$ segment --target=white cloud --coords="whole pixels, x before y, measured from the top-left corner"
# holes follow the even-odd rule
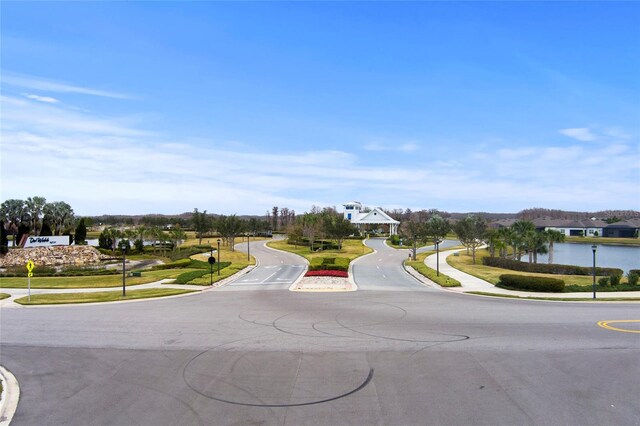
[[[412,152],[416,151],[420,149],[420,145],[416,143],[412,142],[405,143],[399,144],[385,144],[377,142],[367,143],[364,147],[363,145],[364,150],[369,151],[380,151],[378,152],[387,151],[396,151],[406,153]]]
[[[133,97],[126,94],[103,90],[83,87],[49,80],[31,76],[21,75],[3,71],[2,74],[2,83],[7,85],[42,91],[62,93],[72,93],[95,96],[119,99],[132,99]]]
[[[3,96],[2,100],[1,191],[3,199],[42,195],[49,199],[66,200],[79,214],[128,213],[180,213],[196,207],[219,213],[260,214],[274,205],[286,206],[302,213],[313,205],[335,205],[350,199],[359,199],[369,205],[433,207],[451,211],[514,211],[535,206],[581,210],[612,208],[639,208],[638,167],[619,167],[630,162],[628,145],[548,147],[526,146],[478,151],[459,149],[421,164],[404,159],[378,166],[367,165],[361,157],[342,151],[257,152],[249,149],[250,142],[238,148],[219,141],[174,138],[142,130],[125,117],[111,119],[50,104]]]
[[[581,141],[586,142],[594,141],[599,138],[588,128],[568,128],[559,130],[559,133],[571,138]]]
[[[41,102],[48,103],[57,103],[61,102],[58,99],[51,97],[32,94],[26,93],[22,93],[21,95],[27,98]]]

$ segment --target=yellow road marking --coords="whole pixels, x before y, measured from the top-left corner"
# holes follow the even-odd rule
[[[616,323],[640,323],[640,320],[613,320],[609,321],[600,321],[596,324],[603,328],[615,331],[631,333],[639,333],[640,335],[640,330],[634,330],[614,327],[609,325],[609,324]]]

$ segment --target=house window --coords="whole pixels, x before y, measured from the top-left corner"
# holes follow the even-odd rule
[[[350,214],[349,212],[347,216],[348,220],[351,220],[352,216],[351,212]]]

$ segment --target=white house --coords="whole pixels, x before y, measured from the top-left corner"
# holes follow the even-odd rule
[[[363,212],[363,205],[359,202],[348,202],[343,204],[344,208],[344,218],[354,224],[359,229],[364,225],[368,224],[385,225],[389,225],[389,235],[395,235],[398,233],[399,221],[395,220],[388,215],[380,208],[376,207],[367,212]]]

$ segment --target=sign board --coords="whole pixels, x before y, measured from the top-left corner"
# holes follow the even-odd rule
[[[208,258],[208,263],[212,265],[215,264],[216,261],[214,257],[212,256]]]
[[[69,235],[64,236],[29,236],[26,240],[24,248],[39,247],[64,246],[68,246],[70,241]]]

